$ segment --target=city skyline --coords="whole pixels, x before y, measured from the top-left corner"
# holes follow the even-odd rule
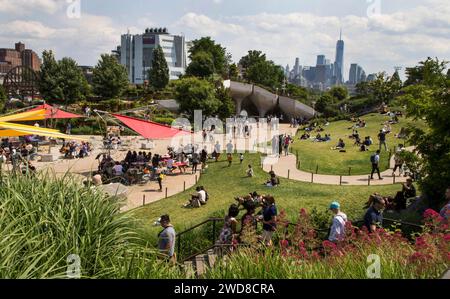
[[[300,65],[315,65],[317,53],[332,57],[335,53],[335,45],[341,26],[344,30],[342,38],[345,42],[344,79],[348,78],[351,62],[363,65],[367,73],[385,71],[392,75],[395,66],[413,66],[430,56],[446,60],[450,59],[450,9],[444,0],[410,1],[379,1],[379,11],[368,13],[377,0],[371,1],[342,0],[342,5],[330,5],[331,1],[317,1],[311,3],[287,0],[280,6],[278,1],[268,0],[260,1],[250,0],[245,2],[230,0],[171,1],[171,5],[158,0],[150,1],[138,0],[124,9],[123,2],[116,0],[106,2],[99,0],[81,1],[79,18],[67,16],[68,3],[63,0],[37,0],[32,2],[21,0],[0,0],[0,47],[7,47],[12,43],[21,41],[40,54],[45,48],[54,50],[58,59],[64,56],[74,57],[80,65],[95,65],[101,53],[108,53],[120,43],[120,36],[129,30],[133,34],[141,33],[146,27],[166,27],[174,34],[185,34],[187,41],[209,35],[228,49],[236,62],[250,50],[260,50],[266,53],[268,58],[280,65],[292,64],[293,58],[300,57]]]

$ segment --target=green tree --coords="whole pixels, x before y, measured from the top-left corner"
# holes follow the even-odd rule
[[[152,66],[150,70],[148,75],[150,83],[155,89],[160,90],[165,88],[169,82],[170,77],[169,76],[169,69],[161,46],[157,46],[153,52],[153,57]]]
[[[121,96],[128,86],[128,76],[125,67],[119,64],[114,56],[106,54],[102,54],[101,58],[94,69],[93,74],[93,85],[94,93],[99,96],[103,98],[115,98]]]
[[[254,50],[250,50],[247,55],[242,57],[239,62],[240,65],[245,69],[246,69],[257,63],[266,61],[266,55],[260,51]]]
[[[208,77],[214,74],[214,70],[215,68],[213,58],[211,54],[207,52],[201,51],[193,55],[190,63],[186,70],[186,75],[191,76],[195,76],[199,77],[204,78]]]
[[[358,83],[357,83],[355,87],[356,87],[356,93],[358,97],[367,97],[369,94],[370,93],[370,89],[369,82],[365,81],[362,82]]]
[[[421,61],[418,65],[414,67],[406,68],[406,72],[407,78],[404,85],[406,86],[423,83],[428,85],[439,84],[437,83],[443,84],[446,78],[442,76],[442,72],[446,69],[447,61],[439,61],[438,58],[433,59],[429,57],[425,61]]]
[[[260,84],[268,87],[274,89],[280,87],[282,82],[284,78],[284,72],[282,68],[276,65],[271,61],[261,61],[254,64],[247,68],[246,72],[246,78],[250,81],[256,84]]]
[[[88,83],[83,74],[81,70],[78,66],[76,62],[71,58],[66,57],[58,62],[59,75],[58,86],[61,91],[62,101],[66,104],[74,103],[81,100],[84,100],[89,92],[89,88]]]
[[[0,111],[3,111],[6,105],[7,97],[6,92],[3,87],[4,86],[0,85]]]
[[[208,81],[194,77],[188,77],[178,80],[175,84],[175,98],[180,106],[180,111],[186,114],[191,120],[194,115],[194,110],[202,110],[204,115],[209,116],[214,115],[218,110],[222,103],[216,98],[215,89],[212,83]]]
[[[217,113],[221,119],[225,119],[235,114],[235,105],[230,93],[230,90],[223,87],[222,83],[221,86],[217,88],[216,89],[216,97],[221,104],[220,105],[217,111]]]
[[[326,108],[333,103],[333,97],[328,93],[326,93],[322,95],[316,103],[315,106],[315,110],[321,113],[322,113],[326,112]]]
[[[377,104],[381,104],[383,102],[387,104],[397,95],[400,90],[401,86],[397,84],[397,81],[392,81],[390,77],[386,76],[386,73],[383,72],[378,74],[377,75],[374,81],[369,82],[369,86],[370,94],[373,98]]]
[[[237,80],[239,76],[239,71],[238,66],[234,63],[230,65],[229,70],[228,78],[232,80]]]
[[[42,64],[40,70],[39,90],[42,97],[48,101],[62,100],[63,96],[63,92],[60,86],[60,77],[61,79],[58,63],[55,58],[54,53],[50,50],[51,51],[44,50],[42,57]]]
[[[220,44],[216,44],[214,40],[211,39],[211,37],[205,37],[192,41],[192,46],[189,51],[190,54],[189,59],[193,60],[195,55],[200,52],[205,52],[210,54],[212,58],[214,66],[214,71],[222,75],[226,75],[227,73],[228,66],[230,62],[230,58],[226,51],[226,48],[221,46]]]
[[[342,101],[348,98],[348,91],[346,87],[342,86],[333,86],[329,92],[329,94],[337,101]]]
[[[417,119],[424,119],[428,126],[427,130],[415,127],[410,127],[411,132],[410,141],[416,145],[416,149],[420,157],[420,165],[419,169],[420,178],[419,182],[424,193],[427,194],[430,201],[430,205],[434,208],[439,208],[445,189],[449,185],[450,179],[450,123],[448,119],[450,112],[450,81],[443,71],[446,69],[447,62],[437,60],[427,59],[426,61],[420,62],[418,66],[410,69],[415,71],[407,72],[408,76],[407,81],[409,86],[403,89],[403,94],[399,99],[407,106],[407,114]]]

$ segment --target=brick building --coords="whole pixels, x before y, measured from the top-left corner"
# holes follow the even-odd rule
[[[39,56],[33,51],[25,48],[25,44],[20,42],[15,44],[15,49],[0,48],[0,74],[6,74],[10,70],[15,67],[20,66],[27,66],[31,68],[35,71],[39,71],[41,64]]]

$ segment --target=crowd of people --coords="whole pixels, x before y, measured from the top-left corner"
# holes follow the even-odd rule
[[[9,138],[5,138],[1,140],[0,149],[0,160],[1,164],[11,164],[13,172],[21,171],[22,173],[31,172],[35,172],[36,168],[31,162],[38,155],[37,150],[37,144],[29,139],[27,138],[22,138],[17,142],[12,142]]]
[[[67,159],[84,158],[88,156],[89,156],[93,149],[92,145],[88,142],[83,142],[79,143],[75,141],[71,141],[67,142],[64,139],[62,146],[59,152],[65,156],[63,157]]]

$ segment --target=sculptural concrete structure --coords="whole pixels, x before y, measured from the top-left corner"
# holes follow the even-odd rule
[[[238,116],[240,114],[245,104],[253,104],[258,111],[259,117],[265,117],[267,113],[278,108],[282,112],[289,117],[301,117],[308,119],[314,117],[315,113],[314,109],[296,100],[283,96],[277,95],[265,89],[255,85],[226,80],[224,82],[224,86],[229,89],[236,106],[236,112]]]

